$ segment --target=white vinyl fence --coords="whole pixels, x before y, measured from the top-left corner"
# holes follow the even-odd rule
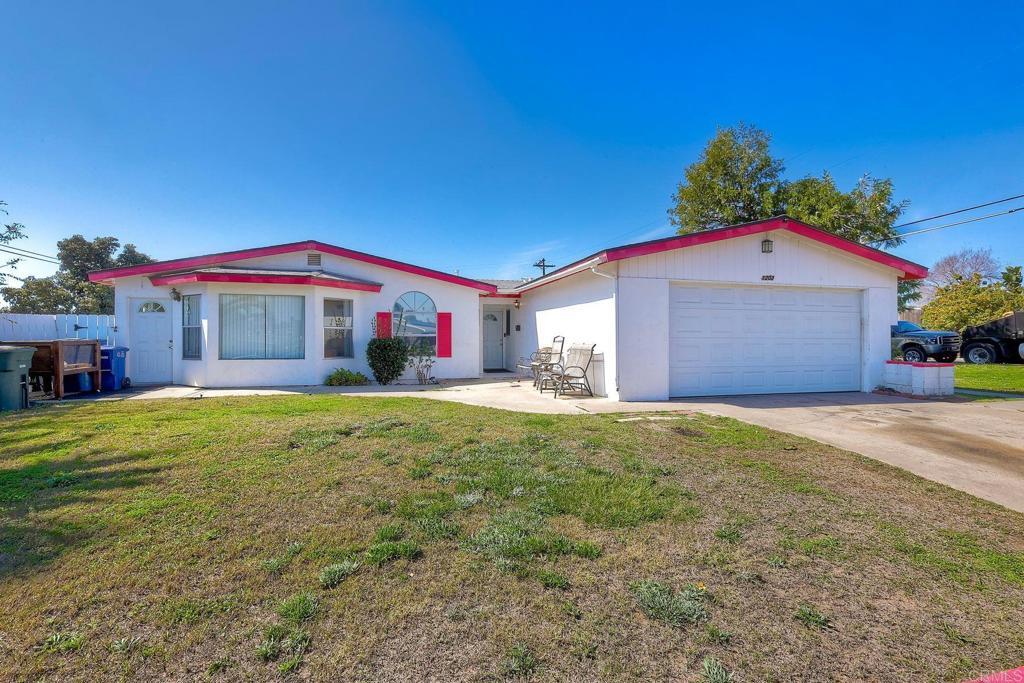
[[[87,314],[22,314],[0,313],[0,344],[5,341],[45,340],[75,338],[84,339],[99,339],[103,345],[116,345],[117,329],[113,315]]]

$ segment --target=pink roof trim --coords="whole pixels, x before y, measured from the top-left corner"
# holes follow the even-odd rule
[[[592,261],[598,264],[705,244],[782,229],[903,272],[901,279],[911,280],[925,278],[929,272],[925,266],[900,258],[886,252],[851,241],[797,220],[784,216],[759,221],[606,249],[579,260],[550,274],[550,279],[531,284],[527,282],[520,293],[545,285],[572,274],[572,269]]]
[[[149,278],[153,285],[160,286],[201,282],[293,285],[299,285],[320,286],[359,291],[379,292],[382,286],[378,284],[309,276],[258,274],[240,274],[222,273],[192,272],[162,276],[156,275]]]
[[[332,245],[316,241],[304,241],[277,245],[205,255],[93,272],[88,275],[91,282],[107,282],[115,278],[163,273],[176,270],[215,265],[233,261],[304,251],[317,251],[347,258],[475,289],[490,293],[497,292],[497,286],[468,278]]]
[[[910,365],[914,367],[931,368],[956,367],[954,363],[926,362],[916,362],[897,360],[887,360],[885,364],[904,365]]]

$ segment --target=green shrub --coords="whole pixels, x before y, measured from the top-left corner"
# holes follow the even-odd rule
[[[360,386],[367,385],[371,382],[363,373],[351,371],[343,368],[338,368],[328,375],[325,381],[325,385],[330,386]]]
[[[408,346],[402,338],[397,337],[379,338],[372,338],[367,346],[366,354],[368,363],[375,378],[379,384],[384,385],[390,384],[400,377],[404,371],[408,362],[409,352]]]

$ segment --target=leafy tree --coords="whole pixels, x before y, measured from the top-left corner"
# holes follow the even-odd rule
[[[1003,270],[1001,276],[1002,286],[1008,291],[1014,293],[1021,293],[1024,285],[1024,277],[1021,266],[1009,266]]]
[[[78,234],[57,242],[57,252],[60,265],[57,274],[44,278],[25,278],[22,287],[2,287],[0,294],[8,303],[8,311],[14,313],[113,313],[113,290],[109,287],[88,281],[88,273],[92,271],[153,262],[152,258],[141,252],[132,244],[127,244],[118,252],[120,241],[113,236],[99,237],[91,241]]]
[[[902,313],[910,309],[915,302],[919,301],[922,297],[921,284],[921,280],[900,280],[898,283],[897,300],[898,306],[898,311]]]
[[[906,201],[892,202],[893,187],[891,179],[878,179],[867,176],[862,176],[850,192],[841,191],[830,174],[826,171],[821,178],[809,177],[787,184],[783,191],[785,213],[797,219],[817,226],[855,242],[877,244],[890,248],[902,243],[893,226],[908,204]]]
[[[770,217],[783,213],[778,204],[782,187],[781,175],[784,169],[783,160],[772,157],[769,150],[770,136],[765,132],[753,126],[741,123],[737,127],[720,129],[708,143],[697,162],[686,168],[684,172],[685,180],[679,184],[673,197],[674,206],[668,210],[670,223],[679,227],[678,233],[682,234]]]
[[[978,272],[968,277],[957,277],[953,283],[938,289],[934,298],[923,308],[923,322],[928,328],[938,329],[961,330],[968,326],[977,325],[999,317],[1011,311],[1024,309],[1024,291],[1021,287],[1020,278],[1020,266],[1007,268],[999,281],[987,283]]]
[[[976,273],[981,275],[984,280],[993,280],[999,276],[999,263],[992,255],[991,249],[964,249],[937,260],[930,270],[927,280],[928,284],[936,288],[952,284],[958,276],[962,278],[967,278]]]
[[[21,223],[15,222],[3,224],[0,233],[0,247],[10,244],[13,240],[25,238],[24,227]],[[12,254],[4,250],[0,255],[8,258],[4,261],[0,263],[0,285],[5,285],[7,276],[11,276],[10,270],[14,269],[16,265],[21,259],[15,256],[11,258]],[[0,199],[0,213],[6,216],[9,213],[6,209],[7,203]]]
[[[906,207],[907,201],[894,202],[892,180],[863,176],[849,193],[839,189],[830,174],[791,181],[783,179],[784,166],[782,160],[771,155],[769,134],[755,127],[742,123],[734,128],[720,129],[709,142],[697,161],[685,169],[683,182],[678,185],[668,212],[670,221],[683,234],[786,214],[857,242],[895,246],[902,243],[893,226]]]

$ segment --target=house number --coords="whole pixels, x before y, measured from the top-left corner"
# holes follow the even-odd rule
[[[762,275],[761,278],[762,281],[772,281],[776,278],[775,277],[774,275]]]

